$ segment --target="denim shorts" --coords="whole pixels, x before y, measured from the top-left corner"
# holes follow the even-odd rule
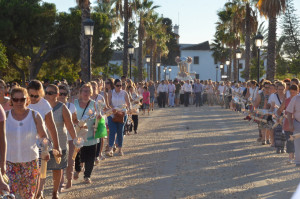
[[[153,103],[155,98],[154,96],[150,96],[150,103]]]
[[[143,103],[143,109],[149,109],[149,104],[147,104]]]

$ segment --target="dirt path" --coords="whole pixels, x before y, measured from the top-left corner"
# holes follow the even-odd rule
[[[151,199],[200,198],[216,199],[223,198],[252,199],[261,198],[271,198],[286,199],[290,198],[300,180],[299,169],[286,163],[287,154],[276,154],[270,146],[263,146],[256,142],[257,134],[257,127],[242,120],[243,115],[216,107],[203,107],[199,108],[191,107],[181,108],[168,108],[156,110],[149,116],[140,116],[139,134],[126,136],[124,147],[125,156],[108,158],[93,170],[93,185],[83,185],[82,179],[75,181],[72,189],[62,194],[63,198],[112,198],[116,199],[123,198]],[[49,197],[50,188],[49,180],[46,192]]]

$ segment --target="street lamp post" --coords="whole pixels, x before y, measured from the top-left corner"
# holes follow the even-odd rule
[[[228,60],[225,62],[227,66],[227,71],[226,69],[227,73],[226,71],[227,78],[228,77],[231,71],[230,72],[228,71],[230,67],[229,68],[230,64],[230,60]]]
[[[216,66],[216,83],[218,80],[218,66]]]
[[[239,68],[240,70],[239,65],[239,60],[240,60],[242,56],[242,53],[239,47],[236,51],[236,55],[237,61],[238,65],[237,63],[238,67],[238,71],[237,69],[238,74],[237,83],[239,83]]]
[[[147,69],[147,78],[148,82],[150,79],[150,75],[149,64],[151,60],[151,59],[150,55],[146,55]]]
[[[255,44],[258,49],[258,57],[257,70],[258,74],[257,75],[257,81],[259,84],[260,78],[260,49],[263,43],[263,38],[264,38],[259,31],[258,33],[255,37]]]
[[[85,36],[87,36],[88,40],[88,81],[91,81],[91,39],[93,35],[94,29],[94,21],[89,18],[88,18],[84,21],[83,22]]]
[[[224,66],[221,62],[220,67],[220,75],[222,76],[223,75],[222,70],[224,67]],[[221,82],[221,77],[220,80]]]
[[[128,47],[129,56],[130,60],[130,80],[132,77],[132,59],[134,52],[134,46],[131,44],[129,44]]]
[[[157,65],[158,81],[159,80],[160,82],[160,67],[161,63],[159,62],[158,61],[156,65]]]
[[[169,78],[171,81],[171,74],[172,68],[170,66],[168,70],[169,70]]]
[[[167,67],[164,67],[164,72],[165,78],[164,78],[166,81],[166,75]]]

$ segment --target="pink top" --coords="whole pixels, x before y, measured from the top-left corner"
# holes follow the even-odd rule
[[[289,124],[287,119],[284,119],[283,126],[283,130],[285,131],[289,131]],[[285,111],[286,109],[290,103],[290,102],[292,98],[290,97],[286,99],[285,102]]]
[[[0,104],[0,122],[4,122],[2,121],[6,120],[6,115],[4,110],[2,106]]]
[[[298,121],[300,121],[300,96],[296,96],[292,98],[291,101],[288,106],[286,110],[288,112],[293,114],[294,118]]]
[[[8,111],[12,109],[12,106],[10,106],[10,103],[8,99],[7,102],[3,104],[2,105],[2,106],[4,110],[4,111]]]
[[[143,93],[143,103],[148,104],[150,104],[150,92],[148,91],[144,92]]]

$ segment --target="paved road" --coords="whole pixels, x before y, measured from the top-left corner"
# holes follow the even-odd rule
[[[245,199],[270,198],[286,199],[290,198],[300,180],[299,169],[286,163],[287,154],[278,155],[270,146],[263,146],[256,142],[257,134],[257,127],[242,120],[243,115],[216,107],[203,107],[199,108],[191,107],[169,108],[156,110],[149,116],[140,116],[139,134],[126,136],[124,151],[126,156],[108,158],[95,168],[92,185],[83,185],[82,178],[74,183],[74,187],[63,194],[63,198],[112,198],[117,199],[121,198],[152,199],[203,198],[212,199],[229,198]],[[50,188],[48,184],[46,192],[50,196]]]

